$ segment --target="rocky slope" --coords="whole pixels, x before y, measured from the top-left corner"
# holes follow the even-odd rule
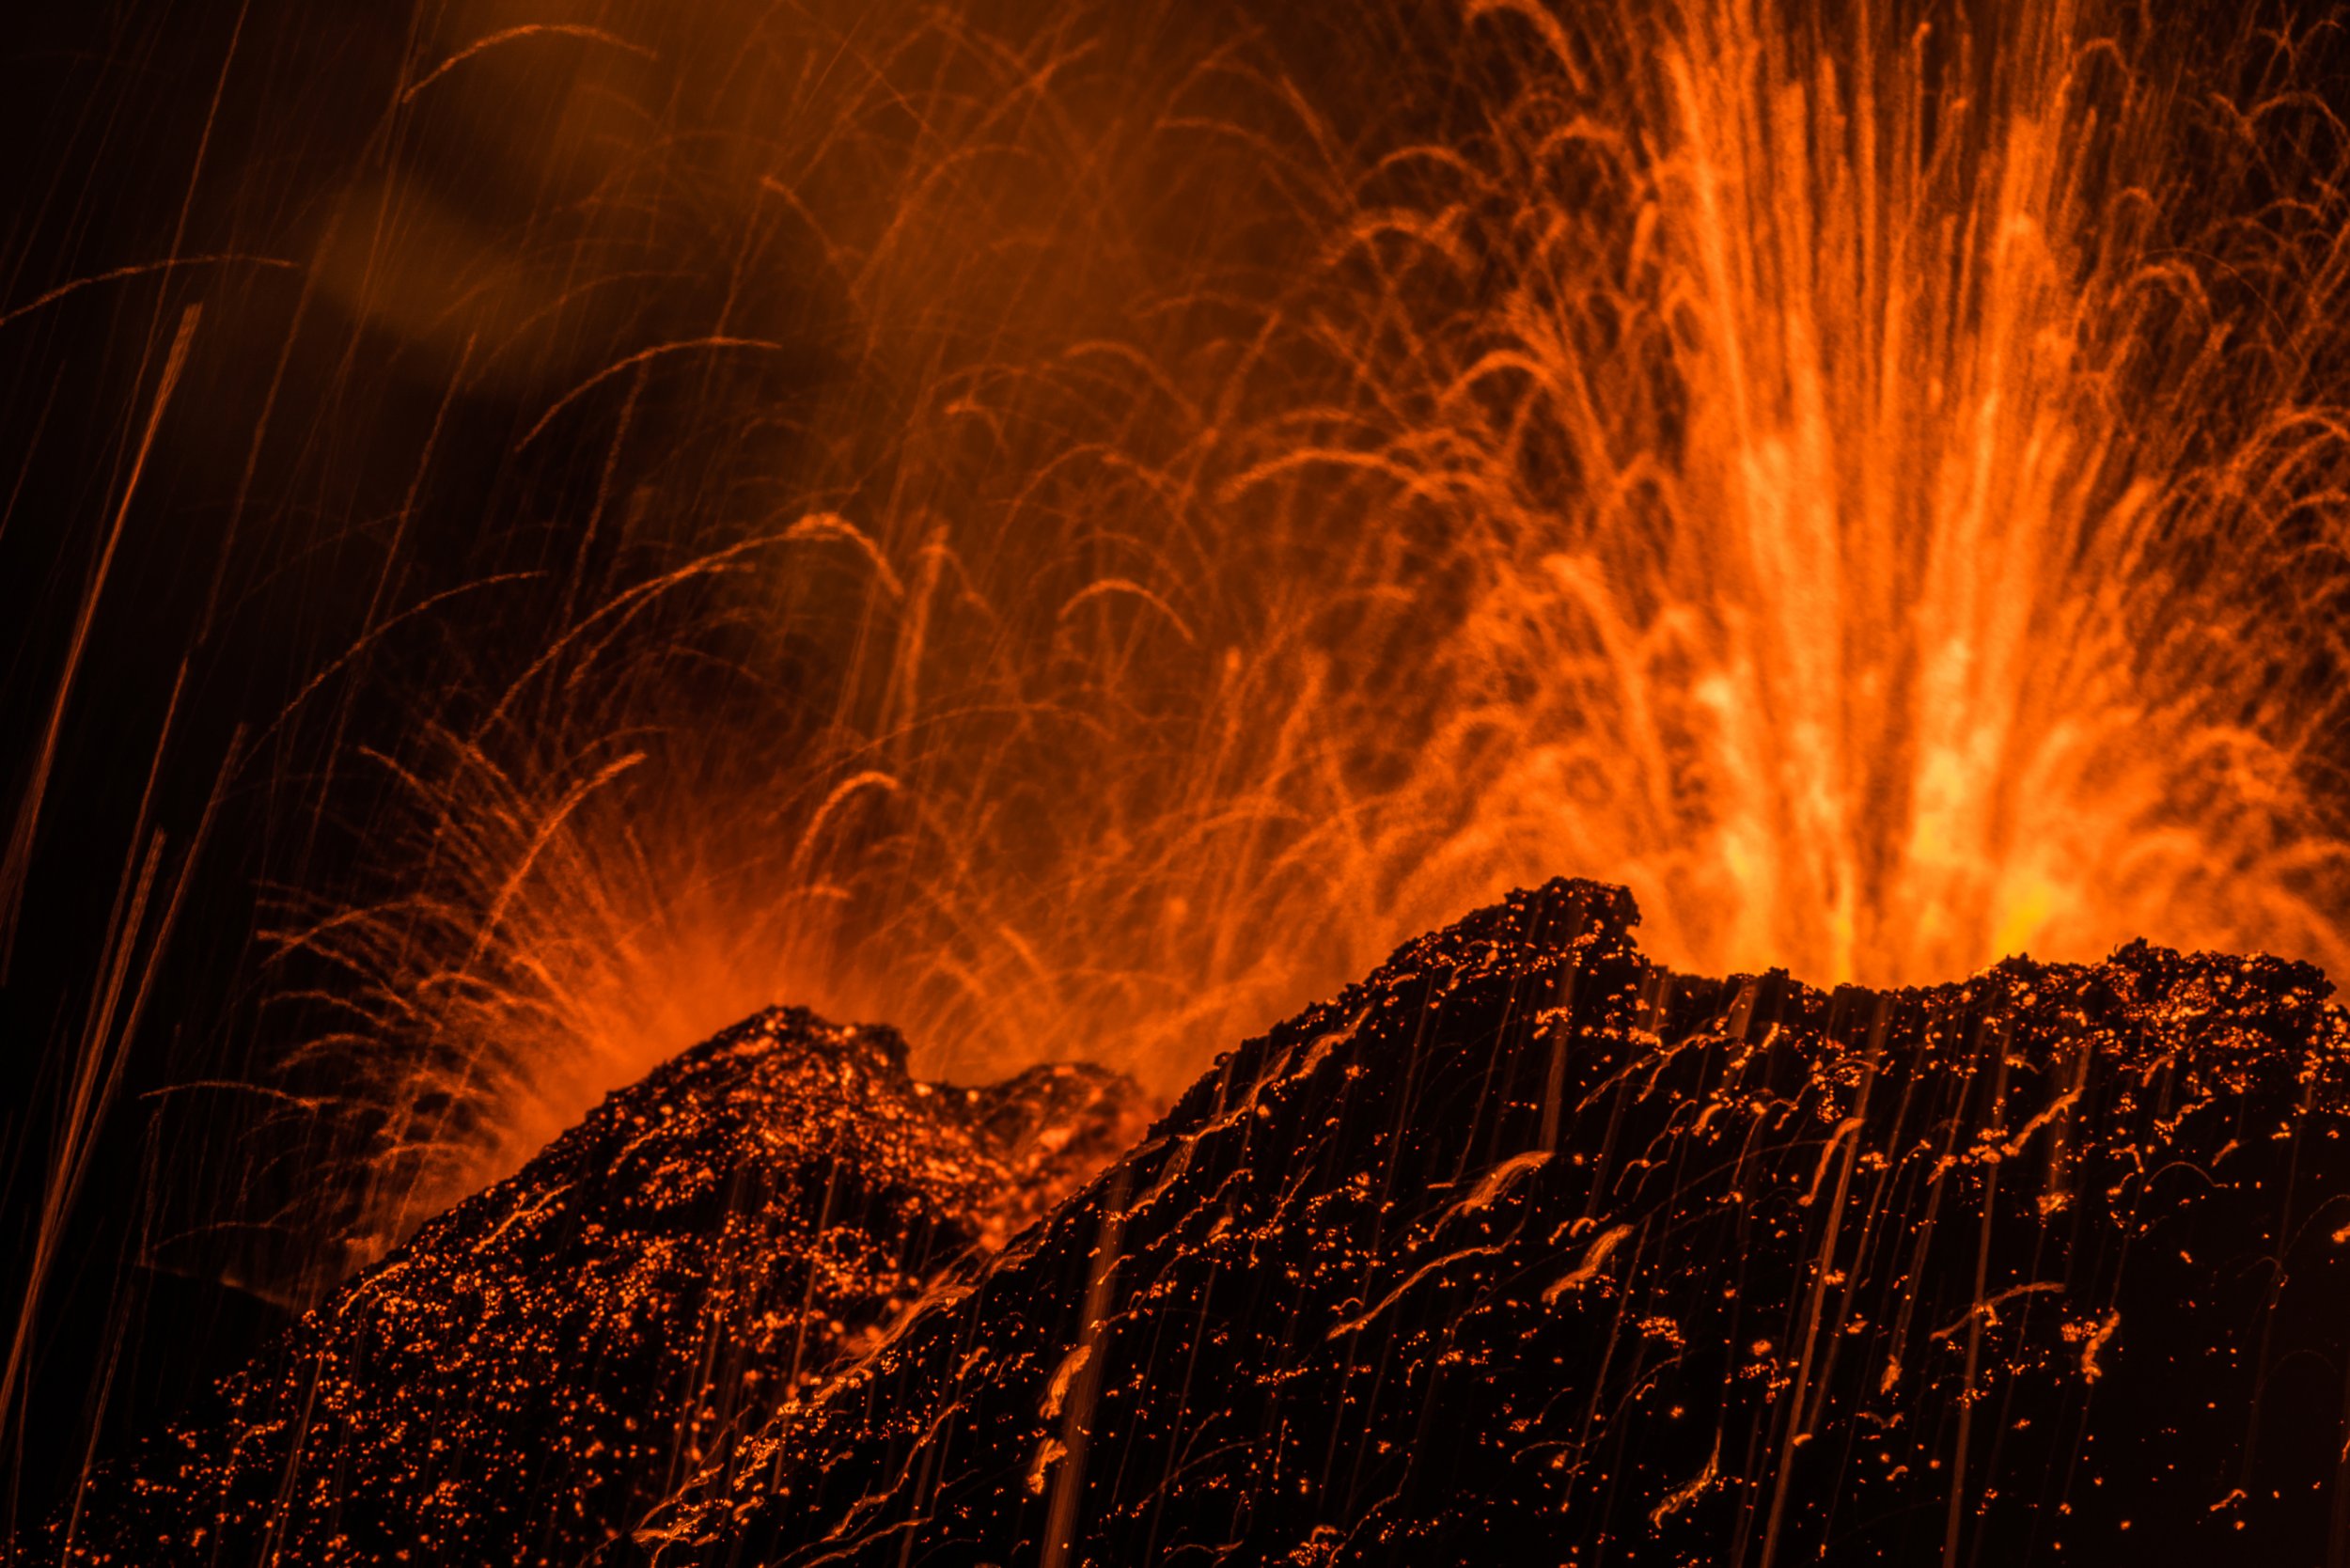
[[[459,1205],[306,1318],[181,1423],[98,1474],[26,1560],[98,1564],[573,1564],[603,1545],[740,1435],[878,1340],[910,1304],[1035,1218],[1132,1141],[1142,1126],[1133,1085],[1092,1068],[1042,1068],[987,1090],[947,1090],[910,1079],[902,1042],[888,1028],[837,1027],[797,1010],[768,1012],[691,1050],[603,1105],[512,1178]]]
[[[2350,1150],[2344,1149],[2345,1023],[2308,967],[2131,948],[2095,967],[2008,963],[1964,984],[1887,995],[1810,992],[1781,979],[1687,983],[1643,963],[1617,890],[1559,882],[1407,946],[1365,981],[1222,1058],[1144,1142],[959,1291],[936,1297],[864,1359],[714,1464],[649,1522],[635,1548],[662,1564],[1039,1564],[2344,1562],[2345,1373],[2350,1373]]]
[[[1408,945],[1363,982],[1225,1056],[1144,1138],[1121,1081],[1064,1068],[978,1093],[912,1084],[895,1036],[776,1012],[705,1045],[612,1100],[513,1180],[458,1208],[311,1317],[201,1412],[90,1488],[64,1555],[87,1562],[847,1564],[1898,1564],[2350,1563],[2350,1026],[2307,966],[2131,948],[2094,966],[2008,963],[1962,984],[1886,994],[1671,976],[1641,958],[1621,890],[1560,881]]]

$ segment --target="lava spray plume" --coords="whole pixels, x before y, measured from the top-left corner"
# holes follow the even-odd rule
[[[1490,283],[1408,338],[1422,401],[1381,450],[1468,588],[1457,630],[1433,648],[1439,730],[1472,737],[1446,770],[1482,781],[1438,855],[1467,853],[1492,876],[1526,852],[1606,867],[1641,890],[1668,951],[1715,969],[1781,964],[1820,980],[1917,981],[2020,950],[2087,954],[2139,930],[2196,942],[2324,947],[2327,921],[2305,902],[2312,870],[2334,853],[2303,804],[2329,654],[2278,640],[2327,635],[2328,523],[2342,452],[2322,381],[2341,258],[2329,186],[2337,129],[2321,103],[2283,91],[2295,41],[2248,30],[2229,54],[2235,98],[2191,80],[2190,45],[2141,18],[2051,4],[1959,18],[1859,7],[1830,16],[1763,7],[1685,7],[1595,41],[1531,22],[1553,70],[1512,94],[1430,227],[1410,227],[1414,268]]]
[[[575,71],[588,131],[560,141],[567,196],[528,213],[525,261],[455,260],[423,197],[379,183],[368,266],[321,249],[375,319],[440,347],[453,386],[563,333],[578,363],[514,433],[509,475],[558,447],[595,479],[557,566],[451,588],[549,630],[518,657],[434,671],[425,718],[377,754],[404,806],[368,817],[369,876],[289,900],[276,972],[325,1014],[303,1060],[331,1064],[368,1175],[351,1215],[362,1256],[687,1040],[775,998],[898,1023],[934,1074],[1089,1056],[1172,1086],[1225,1044],[1462,908],[1560,871],[1629,884],[1651,948],[1677,965],[1886,983],[1952,979],[2009,952],[2088,959],[2130,937],[2341,960],[2339,611],[2345,446],[2344,127],[2322,89],[2344,56],[2335,23],[2053,0],[1698,0],[1594,8],[1475,0],[1312,21],[1215,8],[974,6],[885,24],[862,7],[532,24],[461,8],[406,78],[392,123],[424,125],[481,72]],[[693,248],[726,258],[721,306],[620,333],[610,305]],[[758,371],[798,355],[827,368],[784,398]],[[479,613],[422,597],[368,625]]]

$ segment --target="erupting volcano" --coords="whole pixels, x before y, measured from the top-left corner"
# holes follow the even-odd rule
[[[6,1540],[87,1560],[481,1561],[1476,1561],[1516,1541],[1573,1562],[2223,1558],[2345,1562],[2339,1019],[2322,974],[2349,971],[2350,19],[2321,4],[2171,8],[2120,0],[450,0],[336,16],[292,0],[44,17],[0,51],[18,115],[0,243],[0,1028],[8,1032]]]
[[[966,1253],[1005,1201],[1050,1202],[1118,1144],[1118,1086],[1064,1069],[979,1095],[909,1085],[888,1042],[791,1015],[757,1020],[669,1065],[325,1303],[190,1422],[94,1481],[47,1542],[63,1562],[575,1562],[633,1548],[652,1563],[1228,1562],[2340,1562],[2350,1557],[2350,1024],[2311,967],[2130,948],[2096,967],[2009,962],[1959,987],[1826,995],[1771,977],[1692,981],[1642,960],[1621,890],[1559,882],[1406,946],[1365,980],[1224,1057],[1140,1142],[998,1251]]]

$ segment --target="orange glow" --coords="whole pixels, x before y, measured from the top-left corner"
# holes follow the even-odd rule
[[[1463,909],[1559,872],[1629,884],[1648,918],[1642,945],[1679,966],[1888,983],[1950,980],[2008,953],[2087,960],[2133,936],[2342,961],[2340,860],[2316,749],[2340,711],[2326,660],[2350,455],[2335,371],[2344,317],[2341,131],[2296,80],[2292,39],[2167,31],[2121,6],[1693,0],[1598,8],[1473,0],[1388,60],[1391,117],[1292,71],[1280,37],[1078,2],[1012,24],[978,4],[885,25],[864,5],[703,12],[479,3],[423,51],[402,125],[458,127],[527,203],[530,246],[416,181],[357,185],[320,254],[325,288],[357,316],[479,379],[551,354],[563,371],[529,437],[644,443],[688,425],[688,454],[578,525],[657,541],[637,578],[580,600],[542,659],[402,759],[416,812],[385,839],[383,902],[325,899],[288,937],[338,964],[351,1029],[318,1045],[368,1063],[391,1115],[360,1253],[536,1147],[600,1093],[723,1023],[776,999],[899,1025],[927,1075],[978,1077],[1042,1058],[1089,1057],[1171,1089],[1230,1043]],[[717,246],[738,257],[727,313],[594,352],[647,277]],[[753,379],[807,327],[843,368],[818,397],[763,401]],[[561,124],[539,140],[491,116],[504,82],[563,81]],[[681,697],[722,662],[763,699]]]

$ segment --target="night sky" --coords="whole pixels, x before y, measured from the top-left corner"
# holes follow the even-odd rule
[[[1190,1044],[1104,1051],[1162,1094],[1252,1022],[1264,1023],[1512,883],[1619,863],[1545,864],[1587,839],[1479,835],[1397,782],[1471,685],[1426,654],[1475,619],[1478,580],[1443,548],[1453,523],[1339,487],[1327,523],[1250,490],[1264,448],[1217,444],[1243,426],[1341,446],[1335,431],[1427,417],[1428,395],[1362,391],[1412,332],[1456,342],[1338,266],[1313,271],[1350,219],[1386,201],[1387,154],[1426,143],[1485,149],[1481,106],[1538,99],[1523,39],[1458,43],[1454,7],[1147,7],[1072,24],[1055,111],[998,122],[985,113],[988,73],[951,51],[889,65],[890,30],[848,3],[804,7],[835,54],[730,6],[256,1],[26,8],[0,39],[0,1321],[12,1325],[0,1460],[0,1535],[38,1518],[91,1455],[176,1409],[381,1242],[386,1181],[424,1194],[446,1174],[352,1178],[391,1135],[380,1090],[410,1074],[350,954],[285,943],[339,910],[384,908],[444,876],[415,797],[470,774],[459,742],[490,734],[518,795],[558,791],[632,756],[633,808],[705,864],[823,880],[775,846],[814,821],[842,860],[899,840],[826,794],[839,781],[931,758],[912,679],[870,647],[863,569],[846,549],[772,581],[744,568],[646,600],[628,595],[707,553],[752,545],[801,515],[893,519],[872,530],[909,600],[924,593],[925,540],[965,549],[938,601],[973,624],[1040,588],[984,636],[936,616],[940,665],[979,669],[998,653],[1030,683],[1016,721],[977,673],[959,698],[963,737],[926,761],[997,902],[971,928],[1079,925],[1069,888],[1137,887],[1099,954],[1075,940],[981,974],[1145,972],[1149,987],[1038,985],[1028,1014],[956,1000],[930,976],[910,1023],[950,1033],[948,1074],[1016,1063],[1026,1020],[1081,1003],[1041,1056],[1104,1020],[1181,1012],[1196,973],[1230,984]],[[2320,827],[2347,750],[2335,650],[2346,441],[2275,462],[2290,503],[2250,569],[2236,540],[2152,529],[2159,576],[2139,628],[2228,591],[2230,623],[2282,629],[2230,669],[2224,717],[2274,741],[2309,801],[2241,811],[2280,902],[2339,946],[2340,845]],[[2350,265],[2321,253],[2342,234],[2341,164],[2316,112],[2274,121],[2273,160],[2228,190],[2312,204],[2276,247],[2208,215],[2131,241],[2196,271],[2221,328],[2201,337],[2167,315],[2112,384],[2121,405],[2193,357],[2176,344],[2254,345],[2223,384],[2350,407],[2350,335],[2310,329]],[[1426,823],[1343,879],[1311,853],[1310,832],[1345,815],[1321,796],[1277,794],[1286,858],[1230,859],[1223,839],[1151,837],[1193,776],[1165,760],[1213,749],[1188,694],[1214,688],[1236,712],[1308,685],[1394,727],[1326,753],[1362,800],[1409,802]],[[968,146],[1044,148],[1075,170],[1063,188],[1015,164],[973,195],[964,228],[892,241],[859,202],[937,120],[858,100],[872,173],[855,156],[785,192],[775,172],[819,142],[835,76],[917,77],[941,102],[975,104]],[[2232,64],[2255,30],[2231,8],[2199,32],[2177,22],[2175,101],[2308,86],[2324,113],[2350,112],[2338,28],[2295,24],[2298,63],[2283,76]],[[1055,493],[1070,453],[1118,452],[1227,505],[1214,525],[1104,526],[1077,544],[1033,523],[1112,492]],[[971,450],[904,434],[994,394],[981,371],[1077,362],[1113,337],[1155,366],[1025,393]],[[893,1013],[896,969],[809,996],[737,996],[741,965],[644,1028],[705,1031],[767,1000]],[[1283,953],[1261,974],[1207,939],[1209,885],[1277,886],[1234,932],[1291,927],[1311,962]],[[1507,216],[1456,212],[1466,257],[1443,298],[1465,320],[1507,292]],[[402,1103],[452,1144],[514,1138],[478,1083]],[[1068,805],[1100,771],[1070,736],[1163,747],[1082,822]],[[1044,8],[974,3],[970,34],[1059,56]],[[1144,111],[1246,127],[1195,162],[1131,132]],[[2170,420],[2186,447],[2165,460],[2221,472],[2261,409],[2232,423]],[[930,873],[913,852],[868,854],[857,910]],[[923,919],[863,914],[833,938],[918,949],[932,939]],[[1345,584],[1292,630],[1259,581]],[[619,1079],[601,1057],[548,1092],[559,1120]],[[839,260],[842,233],[903,252],[880,283]],[[1217,873],[1172,891],[1129,870],[1185,855]],[[1474,695],[1528,711],[1529,655]],[[1693,416],[1677,384],[1640,416],[1675,440]],[[2161,809],[2238,810],[2222,786],[2182,786]],[[1512,448],[1515,478],[1559,481],[1570,460]],[[1164,392],[1198,428],[1159,442],[1148,400]],[[1269,720],[1235,771],[1288,760]],[[1596,23],[1593,69],[1639,56]],[[761,793],[770,778],[822,755],[797,792]],[[953,510],[967,492],[1012,522],[977,525]],[[1058,868],[1092,853],[1113,870],[1091,883]]]

